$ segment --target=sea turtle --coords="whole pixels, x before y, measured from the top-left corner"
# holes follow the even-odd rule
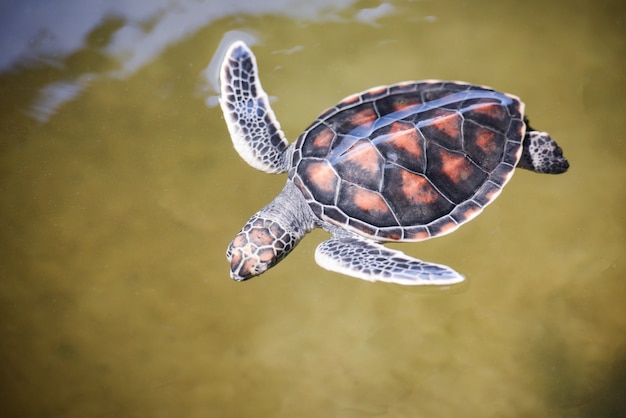
[[[560,148],[547,133],[533,130],[524,116],[524,104],[518,97],[485,87],[457,81],[428,80],[377,87],[348,97],[320,115],[292,145],[287,142],[259,80],[255,56],[245,43],[237,41],[228,48],[221,66],[221,90],[220,103],[235,149],[250,166],[268,173],[289,173],[285,187],[273,201],[251,217],[227,248],[226,254],[231,266],[231,278],[240,281],[262,274],[290,253],[306,233],[319,226],[333,235],[319,245],[315,253],[316,262],[323,268],[369,281],[381,281],[409,285],[445,285],[463,281],[463,276],[447,266],[425,262],[384,246],[380,242],[419,241],[448,234],[475,217],[498,196],[517,166],[541,173],[563,173],[569,166]]]

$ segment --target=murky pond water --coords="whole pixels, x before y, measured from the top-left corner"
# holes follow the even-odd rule
[[[14,2],[3,11],[0,72],[1,189],[0,346],[3,361],[0,397],[6,416],[259,417],[621,416],[626,411],[623,389],[626,379],[626,206],[625,123],[626,56],[625,11],[620,1],[528,2],[506,1],[210,1],[135,2],[122,8],[93,0],[57,2],[48,6],[35,1]],[[345,96],[376,85],[426,78],[462,79],[522,96],[534,127],[550,132],[564,149],[572,168],[561,177],[518,171],[499,199],[485,213],[453,234],[423,243],[394,246],[416,257],[450,265],[468,276],[465,285],[449,289],[413,288],[366,282],[327,272],[314,263],[313,252],[326,233],[311,233],[287,259],[263,276],[242,284],[230,280],[224,249],[250,215],[272,199],[282,187],[286,177],[265,175],[247,166],[234,152],[215,98],[216,66],[226,42],[242,38],[254,45],[263,81],[285,132],[293,140],[319,113]]]

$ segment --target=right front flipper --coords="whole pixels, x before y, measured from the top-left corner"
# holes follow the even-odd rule
[[[315,258],[318,264],[325,269],[369,281],[380,281],[406,285],[449,285],[463,281],[465,277],[446,266],[422,261],[409,256],[400,251],[388,248],[374,241],[355,237],[334,237],[321,243],[316,249]]]
[[[238,40],[229,47],[222,62],[220,74],[220,104],[235,148],[243,159],[250,165],[259,170],[270,173],[281,173],[287,171],[289,163],[286,151],[288,143],[270,106],[268,97],[261,86],[255,57],[252,52],[244,42]]]

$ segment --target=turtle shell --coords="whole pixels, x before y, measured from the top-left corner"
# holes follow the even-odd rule
[[[375,88],[347,98],[322,114],[298,139],[295,146],[289,177],[301,191],[315,215],[322,220],[370,238],[382,241],[419,241],[451,232],[477,215],[496,198],[513,173],[522,152],[522,143],[526,128],[523,118],[524,104],[515,96],[499,92],[487,87],[458,82],[446,82],[433,80],[400,84]]]

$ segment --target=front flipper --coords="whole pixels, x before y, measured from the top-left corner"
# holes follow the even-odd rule
[[[243,159],[250,165],[259,170],[270,173],[282,173],[288,169],[288,156],[286,152],[288,143],[270,106],[268,97],[261,86],[255,57],[246,44],[241,41],[236,41],[228,49],[223,60],[220,73],[220,104],[235,148]]]
[[[447,266],[424,262],[409,256],[400,251],[391,249],[371,240],[349,237],[334,237],[323,242],[317,247],[315,255],[316,262],[322,267],[328,270],[370,281],[380,281],[406,285],[448,285],[464,281],[464,277]]]

